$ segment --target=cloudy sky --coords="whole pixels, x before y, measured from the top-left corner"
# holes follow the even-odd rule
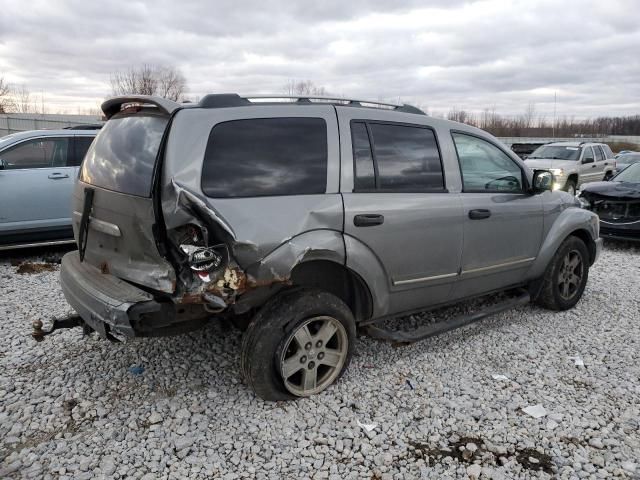
[[[208,92],[281,93],[288,80],[310,80],[335,94],[359,98],[398,100],[423,106],[433,114],[445,113],[452,107],[478,111],[488,107],[501,114],[520,114],[533,102],[538,113],[551,116],[556,91],[558,115],[585,116],[640,113],[640,2],[636,0],[570,0],[484,1],[436,0],[432,1],[338,0],[218,1],[166,0],[139,2],[128,0],[52,0],[46,1],[0,0],[0,76],[17,85],[25,85],[32,93],[43,93],[51,111],[77,112],[78,108],[96,107],[110,92],[110,73],[143,63],[177,66],[187,78],[189,96],[196,97]]]

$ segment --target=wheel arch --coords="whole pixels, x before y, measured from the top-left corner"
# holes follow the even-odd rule
[[[580,239],[584,242],[587,247],[589,254],[589,265],[593,265],[595,261],[597,253],[597,249],[595,241],[587,230],[583,228],[572,231],[569,236],[574,236]]]
[[[351,310],[357,323],[369,319],[373,314],[373,299],[370,289],[362,277],[344,265],[327,259],[316,259],[298,263],[291,272],[291,284],[296,287],[305,287],[318,288],[339,297]]]
[[[579,174],[575,172],[573,173],[571,173],[567,178],[565,185],[570,181],[573,180],[574,184],[574,185],[577,189],[579,182]]]
[[[594,263],[597,253],[597,249],[595,241],[599,235],[599,219],[593,212],[578,208],[567,208],[558,216],[544,239],[538,255],[532,266],[528,276],[531,279],[539,278],[543,275],[549,263],[562,243],[569,237],[573,235],[581,239],[587,246],[590,257],[590,264]]]

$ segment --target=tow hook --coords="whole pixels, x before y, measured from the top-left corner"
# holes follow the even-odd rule
[[[39,342],[43,341],[45,336],[49,335],[55,331],[61,329],[66,329],[78,327],[83,327],[83,335],[88,335],[94,330],[88,325],[84,321],[80,316],[76,314],[61,318],[52,317],[52,323],[51,328],[47,330],[43,330],[43,322],[40,320],[35,320],[32,325],[33,327],[32,337]]]

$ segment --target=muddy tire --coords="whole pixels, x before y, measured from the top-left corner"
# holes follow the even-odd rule
[[[342,300],[333,295],[318,289],[299,288],[282,292],[268,301],[254,317],[244,334],[241,351],[241,370],[245,381],[260,398],[270,401],[285,400],[308,396],[318,393],[337,381],[347,368],[353,353],[355,334],[355,323],[352,313]]]
[[[582,240],[571,235],[561,244],[546,270],[540,294],[536,300],[537,304],[548,309],[559,311],[570,309],[579,301],[583,293],[588,279],[589,261],[588,249]]]
[[[568,180],[565,185],[563,190],[572,195],[575,196],[576,192],[576,185],[575,180]]]

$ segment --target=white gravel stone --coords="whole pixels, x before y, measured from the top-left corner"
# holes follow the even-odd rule
[[[473,480],[473,479],[477,479],[479,478],[482,471],[482,467],[478,464],[474,464],[467,467],[466,472],[469,477]]]
[[[242,335],[213,320],[204,330],[172,338],[137,339],[114,345],[93,335],[84,339],[78,329],[58,331],[38,344],[29,336],[32,321],[70,313],[58,284],[58,271],[19,276],[6,253],[0,259],[0,317],[3,323],[0,339],[0,478],[123,478],[152,479],[259,478],[399,479],[408,478],[545,478],[636,478],[640,453],[640,396],[638,350],[640,343],[640,248],[623,244],[606,244],[602,257],[591,270],[584,297],[572,311],[551,312],[529,305],[493,316],[477,324],[402,348],[360,337],[351,366],[339,383],[320,395],[287,403],[266,403],[256,398],[240,379],[238,355]],[[471,302],[447,311],[424,313],[388,322],[397,326],[441,320],[478,304]],[[522,413],[524,407],[543,404],[549,415],[537,419]],[[586,366],[577,368],[568,358],[579,353]],[[139,376],[128,371],[131,365],[145,367]],[[492,379],[497,372],[509,378],[505,382]],[[377,426],[368,433],[358,422]],[[42,261],[35,253],[28,260]]]

